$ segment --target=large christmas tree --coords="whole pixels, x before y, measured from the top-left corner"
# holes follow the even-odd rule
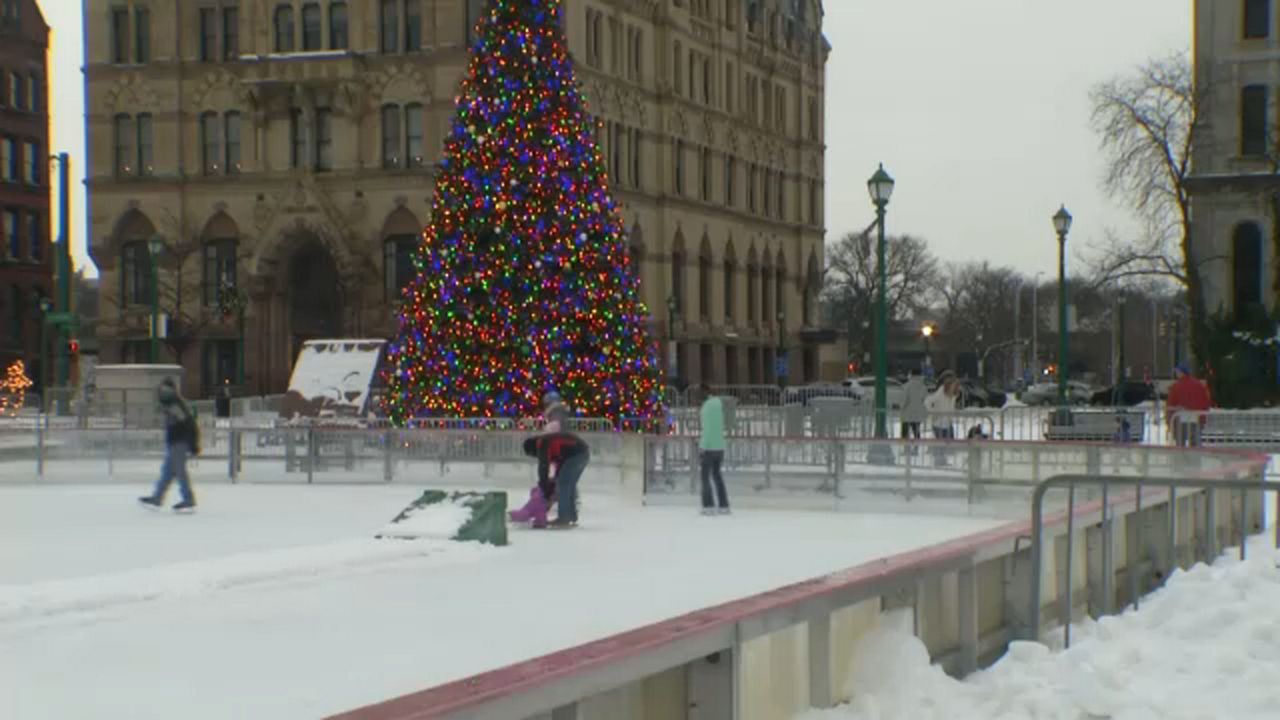
[[[639,282],[628,255],[621,218],[610,195],[604,165],[593,136],[594,121],[584,109],[562,33],[562,0],[491,0],[481,20],[436,183],[432,218],[415,259],[418,275],[406,291],[398,336],[389,346],[386,411],[397,425],[416,417],[518,417],[536,415],[543,393],[557,390],[580,416],[648,419],[657,413],[659,394],[656,349],[644,330],[648,312],[639,299]]]

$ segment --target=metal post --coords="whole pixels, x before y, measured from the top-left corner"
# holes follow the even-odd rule
[[[1070,648],[1072,609],[1073,532],[1074,526],[1074,518],[1075,482],[1070,482],[1068,489],[1067,528],[1066,539],[1067,543],[1065,565],[1065,586],[1064,601],[1065,607],[1061,617],[1064,627],[1064,647]]]
[[[887,281],[885,223],[886,207],[885,201],[877,201],[876,208],[878,233],[877,246],[877,297],[875,347],[875,433],[877,438],[887,438],[887,433],[887,296],[886,287]]]
[[[1059,330],[1057,381],[1057,398],[1060,417],[1068,412],[1067,387],[1068,338],[1067,333],[1067,295],[1065,281],[1065,252],[1066,236],[1065,232],[1059,232],[1058,292]]]
[[[1101,518],[1102,540],[1102,593],[1103,599],[1101,613],[1105,615],[1111,614],[1113,607],[1114,589],[1113,585],[1114,571],[1113,565],[1114,561],[1113,530],[1110,509],[1109,484],[1104,481],[1102,485],[1102,513]]]
[[[57,157],[59,172],[59,208],[60,238],[58,243],[56,264],[57,311],[71,314],[71,282],[72,262],[70,248],[70,162],[68,153],[62,152]],[[69,377],[69,358],[67,345],[66,326],[62,326],[56,336],[60,346],[57,352],[57,382],[59,387],[66,387],[70,384]]]
[[[1031,354],[1032,380],[1033,384],[1039,381],[1040,373],[1038,354],[1038,298],[1039,272],[1033,285],[1032,310],[1032,350]]]
[[[48,382],[48,356],[47,325],[48,321],[46,309],[41,308],[40,315],[39,339],[40,345],[40,394],[41,400],[40,415],[46,414],[50,406],[51,393]]]
[[[245,373],[245,311],[243,298],[238,298],[237,306],[238,312],[238,340],[236,362],[236,381],[238,392],[244,393]]]

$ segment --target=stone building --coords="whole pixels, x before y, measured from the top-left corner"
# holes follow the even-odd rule
[[[40,383],[40,299],[53,297],[53,249],[49,241],[50,201],[47,93],[48,27],[35,0],[0,0],[0,244],[0,375],[14,360],[23,359],[29,378]]]
[[[171,317],[160,361],[176,360],[188,368],[187,392],[198,394],[236,374],[242,347],[244,393],[281,392],[301,342],[320,337],[390,337],[398,290],[411,279],[410,252],[429,216],[435,169],[482,0],[85,0],[90,250],[103,278],[98,336],[104,363],[148,360],[152,265],[147,242],[158,234],[166,243],[156,266],[160,312]],[[627,227],[633,256],[640,261],[643,292],[668,370],[689,381],[774,383],[778,348],[786,348],[790,383],[817,376],[816,296],[822,268],[825,46],[819,0],[564,0],[568,39]]]
[[[1277,219],[1280,215],[1280,109],[1280,4],[1275,0],[1234,0],[1230,2],[1199,0],[1194,5],[1194,74],[1199,94],[1200,120],[1194,136],[1190,182],[1193,248],[1203,274],[1208,312],[1235,316],[1252,308],[1272,307],[1277,299]]]

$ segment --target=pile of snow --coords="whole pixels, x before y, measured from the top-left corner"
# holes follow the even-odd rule
[[[463,526],[471,519],[473,510],[469,503],[474,502],[473,498],[459,495],[433,504],[407,509],[401,517],[386,526],[378,535],[385,537],[404,538],[421,538],[437,540],[449,540],[456,536]]]
[[[297,393],[307,401],[321,402],[327,407],[337,406],[349,408],[359,413],[367,400],[371,382],[385,341],[378,339],[359,340],[317,340],[305,342],[300,351],[290,379],[288,390]]]
[[[889,622],[868,636],[854,652],[853,703],[839,708],[802,714],[801,720],[982,720],[1111,718],[1129,720],[1228,718],[1243,720],[1280,717],[1280,692],[1274,679],[1280,664],[1280,571],[1275,546],[1257,539],[1246,562],[1229,553],[1209,567],[1202,564],[1174,574],[1166,586],[1145,600],[1139,610],[1073,627],[1073,646],[1057,652],[1040,643],[1016,642],[996,665],[958,682],[931,664],[920,640]]]

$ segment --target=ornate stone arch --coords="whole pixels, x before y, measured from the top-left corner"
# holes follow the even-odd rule
[[[240,239],[240,233],[237,223],[224,211],[220,210],[214,213],[205,224],[199,236],[202,242],[220,239]]]
[[[123,213],[115,223],[101,251],[93,253],[95,262],[102,270],[112,270],[116,268],[121,250],[125,243],[148,240],[157,233],[157,228],[146,213],[135,207],[131,207]]]
[[[329,252],[337,267],[345,291],[357,287],[361,282],[358,259],[338,234],[325,224],[298,216],[293,222],[281,225],[269,233],[265,233],[250,264],[250,275],[262,283],[269,285],[297,250],[311,242],[317,242]]]

